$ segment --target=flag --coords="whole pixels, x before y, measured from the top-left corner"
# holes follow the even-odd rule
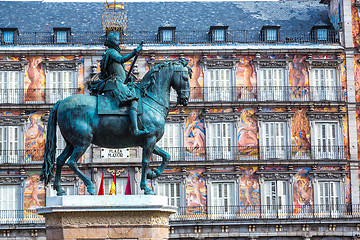
[[[98,195],[104,195],[104,172],[102,172],[102,176],[100,185]]]
[[[116,168],[115,170],[113,180],[111,185],[109,195],[116,195]]]
[[[125,195],[131,195],[131,190],[130,179],[130,175],[128,172],[128,176],[127,183],[125,191]]]

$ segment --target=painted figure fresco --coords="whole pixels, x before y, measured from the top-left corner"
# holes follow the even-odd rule
[[[239,156],[242,157],[247,157],[249,156],[256,157],[257,153],[258,139],[258,129],[257,122],[254,115],[255,111],[252,109],[244,109],[241,114],[237,139],[238,139],[238,146]]]
[[[192,72],[192,77],[190,80],[190,95],[189,99],[203,99],[203,87],[202,89],[203,83],[203,73],[200,62],[200,56],[192,56],[194,57],[189,57],[190,67],[192,68],[193,74]],[[202,82],[202,86],[201,84]]]
[[[255,99],[256,97],[256,74],[252,61],[252,57],[250,56],[246,56],[244,57],[240,57],[239,62],[237,67],[236,80],[236,85],[238,88],[238,99]]]
[[[29,63],[25,78],[26,90],[25,100],[28,101],[39,102],[43,102],[45,101],[45,97],[43,89],[44,89],[44,85],[45,77],[44,69],[41,63],[44,59],[41,57],[28,57],[28,61]],[[30,81],[30,83],[27,82]]]
[[[360,55],[355,55],[354,59],[355,65],[354,73],[355,81],[355,96],[356,102],[360,102],[360,64],[358,62],[360,59]]]
[[[329,14],[330,20],[334,27],[336,31],[340,31],[341,18],[340,15],[340,0],[334,0],[330,2]]]
[[[186,190],[186,198],[187,214],[206,213],[207,197],[207,193],[206,184],[202,173],[206,170],[202,169],[194,169],[190,171],[188,176],[186,180],[187,181]]]
[[[351,3],[351,7],[352,23],[352,27],[353,43],[353,47],[358,47],[359,45],[360,37],[359,39],[360,31],[360,23],[358,9],[355,4],[356,0],[352,0]]]
[[[245,167],[240,169],[240,171],[243,171],[242,178],[241,176],[240,183],[240,206],[242,210],[247,211],[251,211],[259,210],[260,200],[260,191],[258,178],[255,174],[256,170],[257,172],[258,167]]]
[[[191,110],[187,119],[184,132],[185,144],[186,152],[188,157],[205,157],[205,132],[204,123],[202,119],[201,118],[201,114],[200,110]]]
[[[312,181],[309,174],[310,168],[304,167],[302,167],[297,169],[297,173],[295,176],[295,178],[293,186],[293,197],[294,209],[294,213],[310,213],[312,212],[313,200],[313,190]]]
[[[36,208],[45,206],[45,190],[43,182],[40,181],[40,177],[39,174],[34,174],[29,176],[27,180],[25,181],[24,202],[24,210],[35,210]]]
[[[44,128],[43,124],[40,120],[41,116],[40,114],[32,114],[29,118],[29,122],[26,127],[25,136],[25,145],[27,158],[31,159],[33,161],[43,161],[43,159],[45,144]]]
[[[306,116],[307,109],[296,109],[294,116],[293,116],[291,132],[292,140],[292,154],[293,158],[306,158],[310,157],[310,150],[311,146],[310,141],[310,129],[309,122]]]
[[[290,64],[289,74],[289,78],[290,94],[290,98],[293,99],[304,99],[308,98],[309,75],[307,69],[305,62],[306,56],[304,56],[294,55],[293,60]]]

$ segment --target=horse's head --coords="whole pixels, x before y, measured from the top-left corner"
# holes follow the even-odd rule
[[[189,78],[191,78],[192,72],[191,68],[188,66],[188,62],[186,61],[179,61],[178,67],[175,69],[172,80],[171,85],[176,91],[178,96],[177,97],[177,101],[176,105],[179,104],[186,106],[188,103],[190,92],[190,87]]]

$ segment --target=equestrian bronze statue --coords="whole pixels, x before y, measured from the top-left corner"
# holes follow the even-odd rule
[[[66,143],[66,147],[56,160],[56,172],[53,187],[57,192],[58,196],[65,195],[65,191],[61,187],[61,170],[67,159],[67,164],[83,181],[87,187],[87,191],[91,194],[95,194],[95,188],[93,182],[77,167],[77,162],[91,144],[106,148],[122,148],[139,146],[143,148],[142,165],[142,171],[140,187],[146,195],[155,194],[147,184],[146,180],[156,178],[160,176],[170,159],[170,155],[165,151],[156,145],[164,133],[165,120],[169,112],[170,92],[171,87],[177,91],[177,104],[187,105],[190,92],[189,77],[191,77],[191,70],[187,62],[181,61],[166,62],[158,65],[149,70],[138,84],[131,81],[130,73],[127,77],[123,64],[133,57],[137,57],[142,47],[142,43],[131,53],[124,56],[120,55],[119,39],[111,33],[105,44],[108,48],[103,55],[100,64],[101,72],[99,76],[100,80],[89,85],[92,95],[74,95],[56,103],[50,113],[48,121],[48,127],[43,166],[41,174],[41,178],[47,186],[54,175],[56,144],[56,124],[57,124]],[[153,171],[149,170],[150,157],[153,153],[162,157],[162,164]]]

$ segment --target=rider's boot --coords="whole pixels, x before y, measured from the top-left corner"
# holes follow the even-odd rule
[[[149,133],[149,132],[144,126],[144,130],[140,130],[138,129],[137,116],[138,115],[137,108],[137,102],[135,101],[133,101],[132,105],[130,107],[129,113],[130,117],[131,125],[132,123],[133,134],[136,136]]]

